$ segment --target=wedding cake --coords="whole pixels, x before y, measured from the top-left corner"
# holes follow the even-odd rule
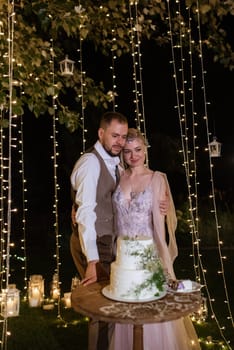
[[[155,246],[152,238],[143,236],[139,236],[132,238],[125,236],[121,237],[118,237],[117,244],[117,250],[116,261],[111,264],[110,282],[109,289],[109,293],[114,299],[138,301],[150,300],[161,296],[165,294],[165,279],[162,266],[160,261],[156,254]]]

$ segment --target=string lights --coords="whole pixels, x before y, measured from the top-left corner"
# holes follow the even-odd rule
[[[1,154],[0,160],[1,164],[0,173],[1,184],[0,189],[1,196],[0,194],[0,218],[1,232],[0,230],[1,238],[1,249],[0,266],[1,276],[5,276],[4,268],[5,270],[5,232],[6,234],[5,227],[4,213],[5,191],[5,180],[6,182],[4,175],[4,142],[5,138],[3,126],[4,113],[4,109],[2,105],[1,107],[1,117],[0,138],[0,156]],[[1,278],[0,283],[1,283],[0,288],[2,289],[5,287],[3,281],[4,283],[3,278]]]
[[[141,41],[140,37],[141,33],[141,25],[139,20],[138,11],[138,1],[134,1],[130,0],[129,3],[129,11],[130,33],[130,37],[131,51],[133,66],[133,77],[134,89],[133,89],[135,109],[135,119],[136,127],[141,131],[147,141],[145,118],[144,102],[143,87],[142,73],[141,48]],[[148,167],[148,152],[146,152],[146,164]]]
[[[198,179],[198,171],[197,160],[199,147],[198,144],[198,127],[202,127],[203,121],[206,134],[206,144],[210,145],[210,137],[207,106],[209,105],[206,94],[205,76],[206,72],[204,68],[202,46],[201,28],[199,10],[199,3],[197,0],[195,11],[197,22],[192,25],[191,8],[181,9],[181,3],[179,0],[175,1],[174,7],[170,6],[170,1],[167,0],[168,12],[169,34],[171,42],[171,46],[173,73],[173,78],[175,83],[176,99],[177,105],[175,106],[178,115],[181,134],[181,141],[185,172],[188,190],[189,210],[190,217],[189,224],[193,242],[193,258],[195,275],[198,282],[204,284],[208,302],[211,313],[211,318],[215,321],[221,335],[228,349],[230,349],[229,343],[224,334],[225,327],[221,325],[214,311],[214,299],[212,299],[207,281],[206,270],[203,265],[202,255],[200,252],[200,242],[201,240],[199,232],[200,229]],[[233,322],[225,277],[222,253],[221,249],[222,245],[219,232],[221,227],[219,224],[216,205],[213,172],[213,165],[210,153],[208,151],[208,159],[211,187],[209,197],[211,201],[212,208],[210,212],[213,216],[215,222],[218,251],[218,256],[221,268],[218,272],[222,277],[226,301],[225,302],[229,314],[227,319],[231,320],[233,328]],[[197,113],[195,109],[197,102],[194,96],[200,96],[200,101],[203,101],[203,107],[202,116]],[[194,60],[197,58],[195,46],[198,52],[198,61],[196,66],[200,67],[196,75]],[[175,10],[176,26],[172,26],[172,10]],[[192,28],[196,28],[196,33],[192,33]],[[190,43],[186,52],[186,42]],[[198,38],[197,42],[193,37]]]
[[[197,166],[196,162],[198,146],[197,143],[197,114],[195,110],[194,97],[194,80],[196,77],[193,72],[193,63],[192,56],[193,48],[192,41],[188,40],[190,44],[189,51],[188,65],[190,65],[190,79],[186,80],[185,77],[185,54],[184,50],[185,30],[185,24],[182,18],[180,8],[180,2],[177,1],[178,10],[176,12],[177,20],[179,24],[179,34],[173,32],[172,25],[172,18],[168,0],[168,7],[169,35],[171,42],[171,47],[172,61],[170,62],[173,66],[173,77],[175,85],[176,97],[177,106],[175,106],[178,115],[181,137],[182,152],[184,161],[183,165],[185,172],[187,184],[189,204],[189,210],[190,218],[189,225],[192,235],[194,267],[196,279],[200,282],[201,280],[199,276],[199,266],[197,258],[200,254],[200,243],[198,227],[199,223],[198,214],[198,193]],[[190,138],[188,131],[191,130],[191,145],[189,144]],[[191,115],[192,122],[190,125],[188,115]],[[191,102],[189,108],[187,108],[187,101]],[[189,35],[191,39],[191,30],[189,29]],[[190,20],[189,22],[189,28],[190,28]]]
[[[11,249],[13,245],[11,242],[12,216],[13,209],[12,208],[12,149],[15,148],[15,140],[13,131],[16,126],[14,123],[15,118],[17,118],[13,111],[13,106],[15,103],[15,98],[13,92],[14,70],[14,32],[15,18],[14,1],[8,1],[7,5],[7,44],[8,50],[4,57],[7,61],[8,71],[4,76],[8,81],[8,104],[5,106],[1,106],[1,110],[5,109],[7,111],[8,121],[8,130],[7,140],[8,142],[7,156],[6,160],[4,156],[3,142],[1,149],[1,154],[2,158],[1,163],[2,168],[1,173],[1,179],[3,187],[1,199],[1,220],[2,218],[1,226],[2,230],[1,237],[1,252],[2,256],[1,261],[1,314],[3,318],[2,325],[1,349],[7,349],[7,338],[10,333],[8,330],[8,317],[15,316],[19,314],[19,291],[15,288],[10,288],[9,280],[10,276],[10,263]],[[4,33],[3,26],[3,22],[1,22],[0,26],[1,38]],[[3,136],[1,131],[1,141],[3,141]],[[4,117],[2,113],[0,117]]]
[[[26,214],[28,210],[27,205],[28,204],[26,196],[27,190],[27,181],[25,176],[24,157],[24,130],[23,119],[21,116],[20,122],[20,126],[18,131],[19,137],[19,142],[20,168],[19,173],[21,174],[22,186],[22,234],[23,236],[21,240],[21,252],[23,253],[23,257],[20,259],[24,262],[23,263],[22,269],[24,273],[24,293],[26,298],[27,288],[28,277],[27,264],[27,248],[26,240],[27,242],[26,227]],[[20,85],[19,83],[20,87],[21,89],[21,83]],[[23,93],[22,90],[21,93]]]
[[[116,97],[118,96],[117,91],[116,79],[115,68],[116,58],[117,60],[116,51],[117,47],[116,44],[116,40],[115,29],[112,29],[112,40],[111,57],[112,63],[110,67],[110,70],[112,74],[112,91],[109,91],[108,94],[109,94],[112,101],[113,107],[113,111],[115,112],[118,107],[118,105],[116,102]]]
[[[76,9],[76,12],[79,13],[80,19],[80,24],[79,28],[80,30],[79,43],[79,47],[78,51],[79,55],[79,60],[78,60],[80,72],[80,93],[79,97],[81,100],[81,112],[82,142],[82,150],[81,154],[85,153],[86,147],[86,135],[88,131],[85,126],[85,112],[86,104],[84,100],[84,89],[86,85],[85,83],[85,79],[84,78],[86,73],[83,69],[83,42],[82,31],[84,30],[85,26],[85,19],[83,15],[84,11],[84,8],[82,7],[80,2],[79,1],[79,5]]]
[[[227,287],[223,261],[225,258],[222,253],[222,247],[223,243],[220,237],[220,231],[221,227],[218,220],[216,201],[215,194],[215,186],[214,182],[213,169],[214,165],[212,162],[212,158],[210,152],[208,152],[209,156],[210,174],[211,192],[211,196],[213,208],[211,209],[211,213],[213,213],[216,228],[217,242],[219,256],[220,270],[218,273],[222,278],[225,295],[226,299],[225,302],[226,308],[227,306],[228,315],[227,319],[231,321],[232,328],[234,326],[233,315],[232,315]],[[202,82],[202,86],[204,109],[204,118],[206,127],[207,143],[209,146],[210,142],[210,136],[207,107],[208,103],[206,97],[205,72],[203,60],[202,38],[201,31],[201,26],[199,6],[199,2],[196,0],[196,8],[198,28],[199,40],[199,54],[201,70]],[[222,335],[224,340],[226,341],[223,331],[224,327],[219,327],[221,335]]]
[[[60,292],[60,284],[61,286],[60,277],[60,238],[61,236],[59,232],[59,225],[58,202],[58,192],[60,188],[58,181],[57,172],[58,164],[57,159],[59,155],[58,148],[57,135],[58,131],[57,130],[57,126],[58,118],[56,114],[57,106],[56,102],[57,98],[55,79],[54,66],[54,58],[55,56],[53,48],[53,41],[51,38],[50,57],[50,64],[51,84],[53,88],[52,105],[53,112],[52,133],[51,137],[53,144],[53,154],[51,158],[53,162],[54,178],[54,199],[53,212],[55,220],[54,222],[55,244],[55,252],[54,256],[56,263],[55,272],[53,278],[53,282],[55,282],[55,275],[56,277],[56,285],[57,313],[57,317],[61,320],[61,308],[60,301],[61,297]]]

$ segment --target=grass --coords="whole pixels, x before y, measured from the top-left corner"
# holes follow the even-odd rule
[[[20,315],[21,316],[9,318],[9,323],[8,327],[11,331],[11,335],[8,339],[8,349],[21,350],[62,350],[66,349],[75,350],[79,349],[80,350],[87,349],[87,339],[86,335],[87,331],[87,322],[84,317],[77,314],[71,309],[64,310],[62,315],[58,316],[57,308],[49,311],[45,311],[41,308],[30,308],[25,302],[21,302]]]

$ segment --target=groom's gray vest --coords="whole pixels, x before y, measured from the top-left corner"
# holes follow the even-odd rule
[[[91,152],[95,154],[99,161],[100,165],[100,174],[97,186],[96,200],[97,204],[95,210],[97,218],[95,225],[98,238],[105,235],[109,235],[113,236],[114,232],[114,220],[112,200],[112,195],[115,189],[116,185],[114,180],[107,168],[104,161],[97,151],[93,148]]]
[[[96,217],[95,227],[97,235],[97,245],[99,254],[100,262],[106,264],[110,264],[114,259],[114,245],[115,237],[114,218],[112,200],[112,195],[115,189],[116,185],[114,180],[107,168],[104,161],[97,151],[96,151],[94,147],[85,152],[95,154],[99,161],[100,165],[100,175],[98,181],[96,195],[96,202],[97,204],[95,209]],[[73,234],[78,235],[77,225],[75,230],[73,226]],[[74,205],[77,209],[77,206],[74,201],[75,195],[74,190],[72,195]]]

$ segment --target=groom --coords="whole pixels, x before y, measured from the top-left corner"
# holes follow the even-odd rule
[[[71,253],[76,267],[82,280],[81,283],[86,286],[97,281],[101,276],[105,276],[105,279],[109,279],[110,267],[111,262],[115,259],[114,245],[115,241],[114,218],[112,203],[112,195],[116,187],[116,168],[120,162],[119,155],[125,144],[128,130],[128,123],[126,117],[120,113],[114,112],[106,112],[101,119],[98,131],[98,139],[94,146],[79,158],[74,167],[71,176],[71,182],[74,201],[72,214],[73,228],[70,243]],[[88,350],[104,350],[108,349],[108,327],[106,323],[102,322],[90,322],[89,329],[89,339]]]

